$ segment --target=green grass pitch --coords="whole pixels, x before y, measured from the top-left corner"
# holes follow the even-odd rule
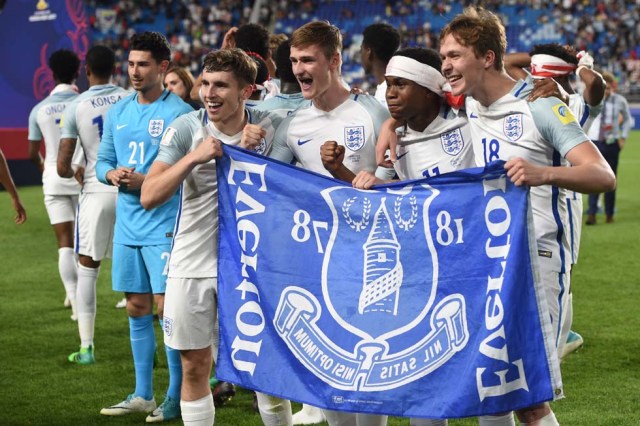
[[[78,348],[77,325],[69,319],[70,311],[63,308],[64,291],[57,272],[57,253],[55,239],[45,213],[41,187],[22,187],[20,193],[28,212],[28,221],[22,226],[13,225],[11,205],[6,193],[0,193],[0,425],[85,425],[144,424],[143,414],[120,418],[110,418],[99,415],[100,408],[120,401],[135,388],[126,313],[113,307],[122,295],[111,291],[109,261],[104,262],[98,285],[98,307],[96,325],[96,365],[76,366],[67,362],[66,356]],[[618,178],[617,212],[614,224],[605,224],[601,215],[597,226],[583,227],[582,245],[579,263],[573,273],[574,311],[574,328],[585,337],[585,346],[562,363],[566,399],[553,403],[553,408],[562,426],[603,425],[640,425],[640,253],[640,132],[633,132],[621,156]],[[240,390],[232,402],[216,411],[216,425],[262,425],[259,416],[251,410],[252,397],[251,392]],[[154,370],[155,397],[158,403],[162,401],[167,383],[166,359],[162,350],[160,366]],[[477,425],[477,419],[451,420],[449,425]],[[409,425],[408,419],[392,418],[388,425]],[[287,380],[282,371],[273,371],[273,380]],[[158,342],[162,342],[159,327],[156,327]]]

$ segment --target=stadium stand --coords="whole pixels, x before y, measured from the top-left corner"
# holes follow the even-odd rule
[[[89,0],[87,4],[93,39],[109,45],[120,55],[118,84],[126,85],[126,41],[132,31],[156,30],[166,34],[174,47],[174,62],[189,68],[197,74],[201,57],[210,49],[218,48],[228,28],[252,21],[263,24],[273,32],[290,34],[294,29],[311,20],[318,19],[328,20],[342,29],[344,38],[343,71],[345,80],[366,90],[371,87],[358,61],[363,28],[372,23],[384,20],[399,29],[405,46],[437,47],[437,35],[448,19],[462,10],[463,2],[447,0],[435,1],[423,0],[381,1],[377,0],[357,1],[339,1],[281,0],[275,3],[259,0],[222,1],[198,0],[194,1],[148,0]],[[619,90],[632,102],[640,102],[640,47],[638,42],[640,31],[640,11],[635,2],[619,0],[598,3],[579,0],[550,1],[490,0],[482,3],[501,16],[507,27],[509,51],[529,51],[534,44],[556,42],[574,45],[579,50],[588,50],[594,57],[599,68],[613,73],[619,79]]]

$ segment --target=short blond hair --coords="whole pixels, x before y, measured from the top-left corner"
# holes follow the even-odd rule
[[[471,47],[478,58],[482,57],[489,51],[493,51],[495,55],[494,68],[500,71],[503,69],[503,62],[507,46],[507,41],[505,28],[497,15],[481,7],[468,7],[444,27],[440,34],[440,45],[446,36],[451,35],[463,46]]]
[[[326,21],[314,21],[306,24],[294,31],[291,40],[291,48],[303,48],[314,45],[319,46],[323,51],[327,59],[331,59],[336,53],[340,54],[342,50],[342,36],[339,29],[335,26]]]

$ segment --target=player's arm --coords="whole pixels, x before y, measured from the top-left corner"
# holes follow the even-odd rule
[[[604,98],[606,84],[601,74],[594,70],[594,59],[587,51],[581,51],[576,55],[579,61],[576,75],[585,83],[585,89],[583,93],[583,98],[588,105],[592,107],[600,105]]]
[[[99,181],[105,184],[119,187],[121,178],[129,169],[122,167],[118,168],[117,164],[117,155],[114,144],[112,130],[110,110],[107,114],[103,129],[103,134],[98,149],[96,165],[96,176]]]
[[[585,102],[590,106],[597,106],[603,101],[604,97],[606,84],[601,74],[591,69],[584,67],[580,67],[578,70],[578,76],[581,78],[585,85],[585,89],[583,95]]]
[[[397,162],[397,155],[396,150],[398,138],[395,130],[405,124],[392,118],[389,118],[383,122],[379,130],[379,135],[376,144],[375,153],[376,151],[376,161],[378,165],[383,167],[392,168],[396,160]]]
[[[521,158],[515,158],[506,162],[505,168],[510,179],[518,186],[525,185],[529,186],[552,185],[583,193],[593,193],[608,192],[614,190],[616,185],[616,179],[611,168],[591,141],[585,140],[584,142],[574,147],[567,153],[566,158],[573,166],[565,167],[561,166],[553,167],[535,165]]]
[[[572,166],[568,167],[559,166],[555,167],[535,165],[521,158],[509,159],[505,165],[509,178],[518,186],[523,185],[533,186],[546,185],[552,185],[583,193],[592,193],[607,192],[615,189],[616,179],[610,167],[593,143],[589,141],[586,135],[566,106],[561,103],[555,98],[545,98],[529,104],[536,126],[541,134],[550,145],[570,162]]]
[[[534,88],[527,99],[530,103],[540,98],[546,98],[555,97],[559,99],[563,102],[568,105],[569,101],[569,94],[565,91],[561,85],[551,78],[542,78],[533,80]]]
[[[29,144],[28,149],[28,156],[31,162],[35,164],[39,171],[43,174],[44,168],[44,161],[40,153],[40,149],[43,136],[37,121],[37,114],[40,104],[37,104],[31,111],[28,120],[28,140]]]
[[[291,119],[285,119],[277,128],[272,142],[271,149],[268,155],[271,158],[290,164],[294,161],[294,155],[287,143],[287,136],[290,120]]]
[[[76,149],[77,139],[73,138],[62,138],[60,142],[57,159],[57,172],[60,177],[66,178],[70,178],[74,176],[74,171],[72,165],[72,160]]]
[[[35,164],[40,172],[43,173],[44,169],[44,160],[40,153],[41,140],[29,140],[28,156],[31,162]]]
[[[531,63],[531,58],[529,54],[524,52],[519,52],[505,55],[504,60],[504,68],[508,75],[515,79],[524,79],[529,75],[524,69],[530,67]]]
[[[181,184],[194,167],[200,164],[206,163],[215,158],[222,156],[223,152],[221,142],[211,136],[209,136],[201,142],[195,150],[189,152],[174,164],[172,165],[160,160],[156,159],[153,163],[142,186],[140,202],[142,206],[148,210],[158,206],[170,199],[176,192]]]
[[[27,217],[25,209],[20,200],[16,187],[10,174],[6,159],[2,151],[0,149],[0,182],[9,194],[12,200],[13,206],[16,212],[15,221],[16,224],[21,224],[26,221]]]

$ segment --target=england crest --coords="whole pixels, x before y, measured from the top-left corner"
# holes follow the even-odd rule
[[[503,126],[503,130],[505,135],[510,141],[515,142],[522,136],[523,132],[523,122],[522,113],[516,113],[508,115],[504,118]]]
[[[153,137],[155,138],[160,136],[163,132],[164,128],[164,120],[162,119],[155,119],[149,121],[148,130],[149,134]]]
[[[274,322],[278,332],[296,358],[312,373],[336,389],[364,391],[376,391],[395,388],[414,381],[434,371],[466,346],[468,339],[465,300],[460,293],[437,297],[439,265],[430,222],[429,207],[439,191],[423,184],[422,195],[415,195],[412,185],[378,194],[341,187],[328,188],[321,193],[332,213],[333,221],[322,267],[322,301],[304,288],[293,286],[285,288],[280,298]],[[417,238],[423,242],[424,257],[403,251],[402,247]],[[333,260],[351,258],[351,262]]]
[[[356,151],[360,149],[364,146],[365,142],[365,133],[364,126],[350,126],[344,128],[344,138],[345,146],[352,151]]]
[[[454,156],[458,155],[462,150],[464,146],[464,142],[461,131],[458,128],[451,131],[441,134],[440,138],[442,147],[445,153],[449,155]]]

